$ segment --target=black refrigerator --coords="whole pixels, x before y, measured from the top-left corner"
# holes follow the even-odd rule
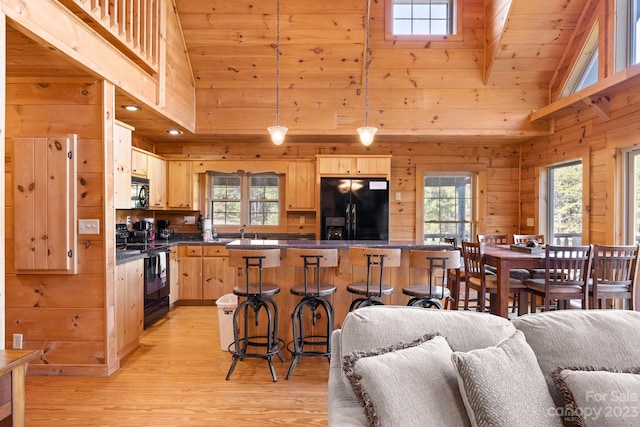
[[[388,240],[389,206],[389,184],[386,179],[380,178],[357,179],[353,178],[322,178],[320,195],[321,217],[321,240]]]

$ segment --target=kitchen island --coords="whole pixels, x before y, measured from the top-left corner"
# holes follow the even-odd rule
[[[348,311],[354,295],[348,292],[347,287],[352,281],[366,281],[366,267],[352,266],[349,262],[348,250],[351,246],[401,249],[401,267],[385,269],[385,280],[394,286],[394,294],[381,298],[385,304],[396,305],[406,305],[410,298],[402,293],[402,287],[425,279],[424,271],[409,271],[409,250],[443,250],[452,249],[452,245],[426,245],[418,242],[396,241],[328,240],[231,239],[227,238],[207,242],[190,239],[182,239],[177,236],[169,242],[156,242],[154,247],[167,246],[177,249],[176,283],[172,283],[172,294],[176,288],[178,304],[184,305],[195,304],[213,304],[222,294],[231,293],[234,285],[245,283],[244,271],[228,266],[228,251],[235,249],[247,250],[256,249],[278,249],[297,248],[338,249],[339,263],[337,267],[324,269],[320,279],[325,283],[334,284],[337,288],[337,292],[331,296],[335,311],[335,328],[339,328]],[[300,298],[290,293],[290,288],[304,279],[302,269],[290,266],[283,262],[280,267],[264,272],[264,281],[278,284],[281,290],[274,298],[278,305],[280,315],[279,334],[286,342],[292,338],[291,314]],[[128,257],[120,254],[118,264],[144,256],[144,251],[140,254],[133,253]]]

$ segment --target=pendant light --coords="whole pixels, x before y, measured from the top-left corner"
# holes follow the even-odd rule
[[[281,145],[289,128],[282,126],[279,125],[279,107],[280,87],[279,83],[280,77],[280,0],[277,0],[276,29],[276,125],[267,128],[271,136],[272,142],[276,145]]]
[[[363,58],[365,62],[365,119],[364,126],[356,129],[363,145],[368,146],[372,144],[375,135],[377,131],[377,127],[368,126],[369,99],[368,95],[369,89],[369,32],[370,10],[370,0],[366,0],[365,37]]]

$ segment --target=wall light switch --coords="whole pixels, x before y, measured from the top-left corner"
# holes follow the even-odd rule
[[[397,201],[401,201],[401,192],[396,192],[395,195],[395,200]]]
[[[100,234],[100,223],[98,219],[80,219],[78,226],[79,227],[78,234]]]
[[[527,226],[529,227],[533,227],[534,225],[534,218],[527,218]]]

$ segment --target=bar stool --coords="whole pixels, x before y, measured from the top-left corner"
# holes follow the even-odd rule
[[[337,249],[314,249],[288,248],[285,253],[284,259],[286,264],[303,268],[303,283],[292,286],[290,290],[291,294],[303,297],[292,312],[293,340],[287,344],[287,349],[292,353],[292,360],[286,378],[288,380],[301,356],[323,356],[330,357],[331,349],[331,336],[334,326],[333,305],[328,296],[335,293],[337,288],[332,284],[321,283],[321,268],[338,266],[338,254]],[[314,329],[319,315],[315,312],[319,309],[323,310],[326,317],[326,326],[323,332],[308,334],[305,330],[305,312],[309,314],[310,318],[311,328]]]
[[[233,289],[233,294],[246,298],[235,310],[233,318],[234,342],[229,346],[229,350],[232,354],[232,363],[226,378],[229,381],[238,361],[247,358],[260,358],[268,361],[273,380],[276,383],[277,378],[273,364],[273,356],[275,355],[283,362],[285,362],[281,352],[284,342],[278,338],[278,308],[276,303],[271,297],[280,291],[279,285],[263,283],[263,269],[276,267],[280,266],[280,249],[248,250],[229,250],[229,265],[235,267],[244,269],[245,283],[236,285]],[[258,335],[259,320],[265,317],[267,321],[266,332],[262,335]],[[250,320],[254,321],[253,329],[250,331]],[[249,318],[253,311],[253,319]],[[263,316],[259,316],[262,310]]]
[[[451,292],[446,285],[446,279],[450,270],[460,269],[461,265],[461,261],[460,252],[456,250],[410,250],[410,268],[415,269],[426,270],[427,274],[426,283],[407,286],[402,289],[402,293],[411,297],[407,305],[410,306],[420,306],[426,308],[435,307],[442,310],[443,306],[439,301],[451,298]]]
[[[380,298],[381,296],[393,294],[394,288],[389,284],[384,283],[384,267],[399,267],[401,259],[401,249],[387,248],[349,247],[349,261],[351,265],[360,266],[366,266],[367,270],[366,282],[356,282],[352,283],[347,286],[347,291],[360,296],[352,301],[349,312],[360,307],[375,305],[384,305]],[[373,277],[372,273],[378,273],[377,278]]]

